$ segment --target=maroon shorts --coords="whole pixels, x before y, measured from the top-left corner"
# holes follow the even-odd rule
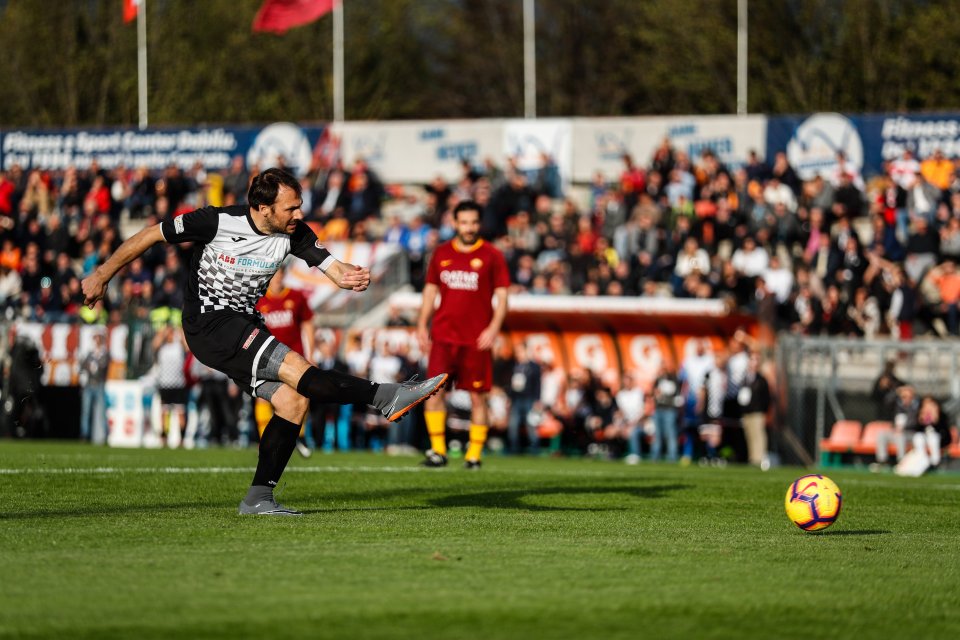
[[[472,346],[435,342],[432,345],[429,356],[428,371],[428,378],[447,372],[454,381],[456,388],[474,392],[488,392],[492,385],[492,354],[491,350],[481,351]]]

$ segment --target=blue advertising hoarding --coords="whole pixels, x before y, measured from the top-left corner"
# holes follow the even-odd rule
[[[102,167],[108,169],[123,165],[129,168],[144,166],[150,169],[160,169],[172,164],[186,169],[200,161],[208,170],[226,169],[234,156],[244,157],[248,167],[257,164],[270,167],[281,156],[288,167],[302,175],[309,168],[314,150],[324,131],[323,126],[305,126],[284,122],[262,126],[247,126],[152,128],[143,131],[131,128],[19,130],[0,130],[0,166],[6,169],[18,164],[24,169],[39,168],[54,170],[70,167],[85,168],[95,160]]]
[[[767,142],[767,158],[771,160],[777,152],[785,151],[790,162],[805,180],[817,174],[827,176],[836,170],[837,151],[843,151],[849,163],[867,177],[883,173],[884,163],[902,155],[905,149],[911,150],[917,158],[922,160],[939,148],[947,158],[960,157],[960,114],[952,113],[922,114],[879,114],[853,115],[834,113],[818,113],[805,116],[772,117],[768,119]]]

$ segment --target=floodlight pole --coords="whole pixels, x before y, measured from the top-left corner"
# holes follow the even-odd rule
[[[147,0],[139,0],[137,14],[138,62],[138,92],[139,126],[141,130],[146,129],[148,125],[147,69],[146,9]]]
[[[536,62],[535,39],[535,9],[534,0],[523,0],[524,44],[524,114],[525,118],[536,118],[537,113],[536,100]]]
[[[748,0],[738,0],[737,58],[737,115],[747,115],[747,96],[748,76],[747,69],[748,47]]]
[[[344,111],[344,33],[343,0],[334,0],[333,5],[333,104],[333,118],[335,122],[342,122],[345,116]]]

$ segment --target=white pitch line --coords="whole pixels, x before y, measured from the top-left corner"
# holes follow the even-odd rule
[[[256,467],[88,467],[74,467],[72,468],[0,468],[0,475],[38,474],[43,475],[98,474],[187,474],[196,473],[201,474],[250,473],[255,471]],[[344,472],[384,472],[388,473],[409,472],[418,472],[425,469],[417,467],[385,467],[361,466],[359,467],[295,467],[287,468],[285,472],[339,473]]]
[[[210,474],[251,473],[255,471],[255,467],[94,467],[0,468],[0,476],[9,475],[108,475],[133,474]],[[288,467],[283,473],[351,473],[411,473],[426,472],[430,473],[445,472],[445,470],[432,469],[416,466],[340,466],[318,467]],[[513,469],[485,469],[484,474],[536,475],[541,477],[558,476],[591,477],[610,477],[609,473],[598,471]]]

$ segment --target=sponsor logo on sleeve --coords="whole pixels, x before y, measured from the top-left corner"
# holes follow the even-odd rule
[[[174,218],[174,226],[176,234],[182,234],[184,231],[184,226],[183,215]]]

